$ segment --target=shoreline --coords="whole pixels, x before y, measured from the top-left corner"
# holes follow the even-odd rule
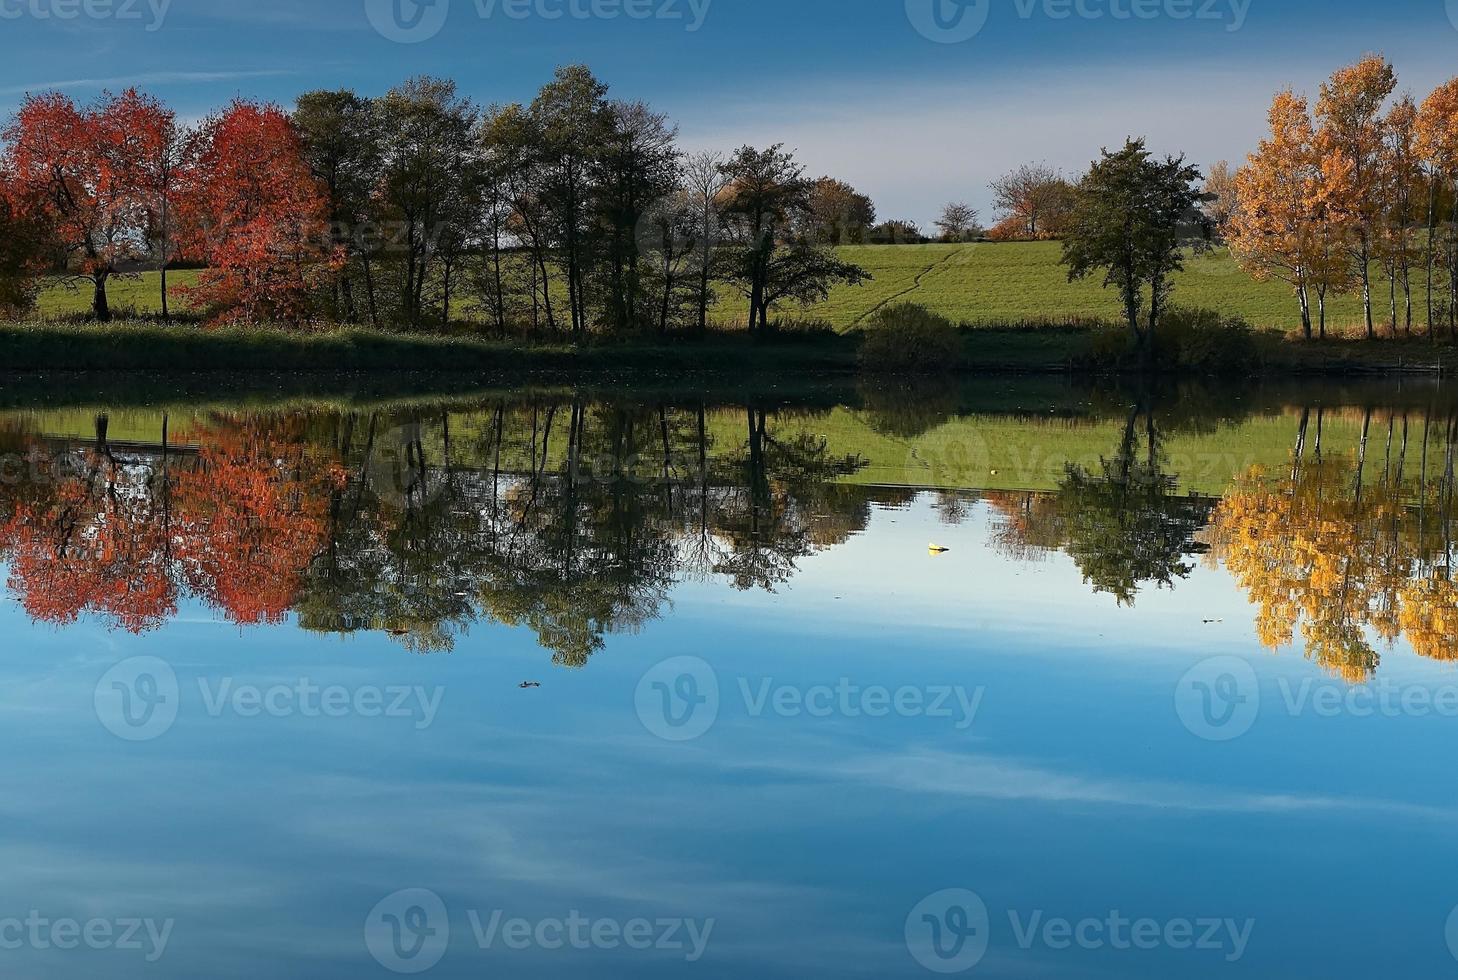
[[[207,328],[139,322],[93,324],[0,322],[0,375],[35,380],[54,374],[219,376],[307,375],[431,379],[430,387],[459,388],[506,381],[549,384],[608,383],[734,383],[750,374],[767,382],[780,378],[798,385],[889,378],[1057,376],[1079,380],[1128,379],[1142,374],[1089,364],[1095,331],[1085,327],[986,327],[966,329],[964,361],[949,370],[908,375],[867,370],[858,363],[856,334],[774,332],[760,336],[732,332],[609,340],[533,342],[435,334],[410,334],[351,328],[309,333],[271,328]],[[1252,375],[1264,379],[1319,377],[1417,377],[1443,379],[1458,370],[1458,345],[1421,338],[1299,341],[1268,333],[1258,337],[1260,363]],[[1157,370],[1163,378],[1207,378],[1199,372]]]

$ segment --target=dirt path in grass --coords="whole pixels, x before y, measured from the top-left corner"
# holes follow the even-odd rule
[[[910,294],[920,289],[925,278],[934,271],[947,264],[953,259],[962,254],[972,246],[965,246],[950,253],[938,261],[932,264],[917,274],[910,286],[878,302],[852,322],[851,327],[858,326],[879,310],[901,298]]]

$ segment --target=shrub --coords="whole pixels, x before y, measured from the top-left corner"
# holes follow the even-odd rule
[[[923,372],[956,370],[965,363],[965,346],[960,332],[950,321],[917,304],[907,304],[884,307],[873,315],[864,329],[859,352],[859,363],[864,370],[883,372]]]
[[[1261,363],[1254,331],[1245,320],[1206,309],[1171,307],[1161,320],[1155,340],[1155,368],[1165,371],[1218,375],[1238,375],[1256,370]],[[1140,365],[1139,352],[1127,326],[1111,324],[1094,332],[1087,357],[1090,366],[1107,370],[1132,370]]]
[[[1260,364],[1254,331],[1245,320],[1237,316],[1227,316],[1211,310],[1176,307],[1169,310],[1160,326],[1156,342],[1156,351],[1161,360],[1181,370],[1212,374],[1233,375],[1255,370]]]

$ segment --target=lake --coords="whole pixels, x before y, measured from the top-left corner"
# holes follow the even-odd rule
[[[14,748],[0,778],[0,973],[7,977],[997,977],[1428,976],[1458,970],[1458,887],[1441,870],[1458,856],[1458,791],[1444,758],[1458,723],[1458,586],[1452,573],[1458,392],[1440,384],[1296,384],[1216,394],[1195,385],[1146,390],[976,379],[959,385],[752,393],[549,388],[430,397],[377,395],[13,397],[0,410],[1,736]]]

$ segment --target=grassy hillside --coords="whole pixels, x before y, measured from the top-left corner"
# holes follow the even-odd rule
[[[1060,262],[1061,246],[1058,242],[1033,243],[856,247],[843,250],[846,258],[870,270],[877,280],[866,288],[843,287],[810,313],[844,327],[855,324],[882,302],[917,302],[960,323],[1005,324],[1044,319],[1095,318],[1115,319],[1121,315],[1117,298],[1096,279],[1070,283]],[[1289,287],[1279,282],[1257,283],[1239,269],[1223,248],[1189,260],[1186,271],[1176,278],[1175,301],[1183,305],[1205,307],[1241,316],[1260,328],[1300,329],[1299,312]],[[1357,298],[1340,297],[1331,305],[1330,324],[1357,324],[1362,313]]]
[[[1070,283],[1059,261],[1061,246],[1055,242],[1039,243],[846,247],[842,256],[867,268],[875,278],[864,286],[836,288],[827,301],[804,310],[792,308],[783,312],[823,319],[844,330],[855,325],[880,306],[892,302],[918,302],[956,321],[977,324],[1016,324],[1024,321],[1111,318],[1119,316],[1118,300],[1096,280]],[[1241,272],[1223,249],[1191,260],[1177,281],[1176,302],[1241,315],[1259,328],[1298,329],[1299,317],[1290,289],[1280,282],[1257,283]],[[109,291],[114,308],[144,314],[159,310],[157,275],[149,272],[139,278],[114,280]],[[40,313],[50,315],[86,312],[91,304],[88,291],[48,288],[41,297]],[[1336,326],[1357,324],[1361,306],[1354,297],[1340,297],[1333,303],[1329,322]],[[725,293],[716,315],[724,322],[743,318],[741,298]],[[196,272],[181,271],[170,274],[170,283],[182,287],[195,280]]]

